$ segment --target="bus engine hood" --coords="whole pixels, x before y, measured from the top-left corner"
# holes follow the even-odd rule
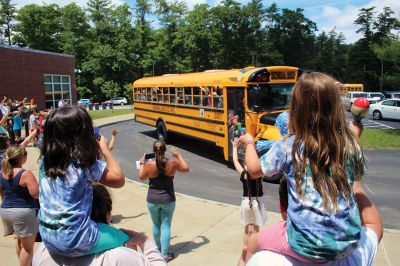
[[[260,115],[259,122],[259,129],[258,133],[256,137],[256,140],[262,139],[269,140],[279,140],[281,139],[281,135],[278,129],[275,125],[276,119],[278,115],[282,113],[283,112],[275,112],[273,113],[269,113]]]
[[[261,115],[259,120],[261,124],[269,125],[274,126],[275,126],[277,116],[283,112],[273,112],[275,113],[270,113]]]

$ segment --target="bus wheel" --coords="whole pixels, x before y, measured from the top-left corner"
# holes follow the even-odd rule
[[[166,142],[167,140],[167,135],[168,135],[166,127],[163,121],[159,121],[156,126],[156,130],[158,139],[163,141]]]

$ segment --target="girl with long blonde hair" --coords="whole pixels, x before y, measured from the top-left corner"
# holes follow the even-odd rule
[[[16,237],[16,251],[21,265],[31,265],[35,240],[38,230],[38,220],[36,215],[37,207],[37,201],[39,194],[38,184],[35,177],[31,171],[23,169],[22,166],[27,160],[27,153],[23,145],[12,145],[6,150],[4,158],[1,163],[0,182],[0,193],[2,200],[0,212],[6,236],[14,233]]]
[[[263,239],[259,239],[261,249],[266,249],[297,258],[307,262],[321,262],[329,260],[336,260],[346,257],[356,248],[360,233],[360,218],[353,191],[353,182],[361,180],[364,173],[364,156],[357,137],[352,131],[346,121],[343,107],[335,84],[335,80],[327,75],[315,72],[303,74],[293,88],[291,104],[289,110],[289,136],[283,138],[266,154],[258,159],[255,153],[252,136],[248,135],[242,137],[241,141],[246,147],[246,164],[251,176],[272,176],[280,172],[287,176],[288,198],[287,222],[272,226],[269,233],[275,235],[275,241],[266,243]]]

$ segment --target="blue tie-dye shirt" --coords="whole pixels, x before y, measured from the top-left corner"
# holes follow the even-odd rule
[[[311,170],[309,166],[306,167],[306,173],[302,188],[304,192],[304,196],[300,198],[296,191],[295,177],[292,159],[292,147],[295,136],[291,136],[285,139],[282,139],[278,142],[264,155],[260,159],[262,171],[267,176],[272,176],[282,171],[287,177],[288,190],[287,231],[288,242],[293,250],[304,257],[315,259],[330,260],[335,260],[343,258],[352,252],[357,245],[357,242],[360,237],[360,230],[361,226],[359,212],[353,195],[349,203],[346,200],[343,195],[338,198],[338,209],[336,213],[324,210],[322,198],[313,185]],[[350,186],[352,187],[355,177],[354,168],[352,161],[348,159],[347,163],[346,172]],[[361,152],[357,153],[361,156]]]
[[[45,245],[51,253],[67,256],[82,256],[87,251],[96,245],[99,238],[99,230],[97,225],[90,218],[93,196],[92,186],[91,185],[93,181],[99,182],[106,166],[105,162],[98,161],[90,167],[86,169],[76,168],[72,165],[68,167],[66,176],[53,179],[47,176],[44,170],[43,163],[41,163],[39,174],[39,199],[40,203],[39,222],[40,234]]]

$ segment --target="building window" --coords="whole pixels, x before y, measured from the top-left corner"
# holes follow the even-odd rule
[[[58,106],[58,102],[63,99],[68,103],[66,104],[71,104],[71,85],[70,76],[64,75],[51,75],[46,74],[44,77],[45,98],[45,102],[46,108],[55,108]]]

